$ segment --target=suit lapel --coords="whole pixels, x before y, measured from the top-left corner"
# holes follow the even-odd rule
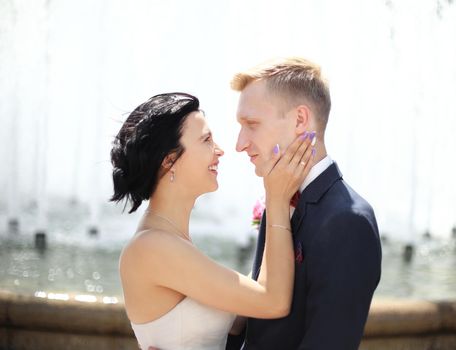
[[[298,232],[301,226],[307,210],[307,205],[310,203],[316,204],[332,186],[336,182],[342,179],[342,175],[335,161],[313,181],[307,186],[301,194],[299,201],[291,219],[291,224],[293,233]]]
[[[263,254],[265,244],[266,224],[266,210],[264,210],[261,221],[257,240],[257,244],[254,262],[253,261],[252,274],[252,279],[257,280],[259,275]]]
[[[336,163],[334,162],[310,184],[306,188],[302,193],[296,208],[291,219],[291,224],[293,235],[298,232],[302,224],[304,218],[306,214],[307,204],[312,203],[317,203],[322,197],[331,187],[334,183],[342,178],[342,175]],[[256,253],[252,269],[252,279],[257,280],[259,275],[265,243],[266,225],[266,210],[265,210],[262,217],[258,236]]]

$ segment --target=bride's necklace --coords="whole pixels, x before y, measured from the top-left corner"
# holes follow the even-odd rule
[[[180,230],[175,223],[168,218],[159,214],[158,214],[153,211],[149,210],[145,210],[145,213],[149,213],[162,219],[169,223],[177,232],[177,233],[185,239],[193,243],[189,235],[190,234],[186,234],[181,231]]]

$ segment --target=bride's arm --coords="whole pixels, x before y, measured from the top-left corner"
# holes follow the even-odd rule
[[[290,199],[311,168],[311,149],[309,141],[296,140],[288,149],[271,171],[265,178],[266,196],[267,222],[264,258],[262,265],[262,278],[259,283],[231,269],[224,267],[202,253],[188,242],[163,232],[140,236],[135,245],[128,253],[130,262],[143,267],[145,276],[150,276],[152,283],[177,291],[204,304],[239,315],[260,318],[274,318],[286,316],[289,312],[292,296],[294,273],[294,254],[290,227],[289,206]]]
[[[229,334],[236,335],[240,335],[244,329],[246,325],[247,319],[247,317],[238,315],[233,323],[232,327],[229,332]],[[249,278],[251,278],[252,274],[252,272],[251,270],[247,276]]]
[[[246,327],[247,317],[238,315],[233,323],[232,327],[229,332],[229,334],[236,335],[240,335],[245,327],[245,325]],[[249,278],[251,278],[252,274],[252,272],[251,270],[247,276]]]

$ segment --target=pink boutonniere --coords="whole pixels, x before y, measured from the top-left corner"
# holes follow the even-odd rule
[[[257,200],[253,210],[252,226],[258,229],[260,224],[263,213],[265,209],[265,203],[263,198]]]

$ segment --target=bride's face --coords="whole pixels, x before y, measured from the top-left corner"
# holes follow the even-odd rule
[[[217,166],[219,162],[219,158],[225,153],[215,142],[208,126],[203,113],[199,112],[192,112],[187,118],[185,122],[181,142],[185,149],[185,151],[175,164],[175,180],[182,184],[184,189],[192,194],[197,196],[204,193],[214,191],[218,188],[217,175],[218,175]]]

